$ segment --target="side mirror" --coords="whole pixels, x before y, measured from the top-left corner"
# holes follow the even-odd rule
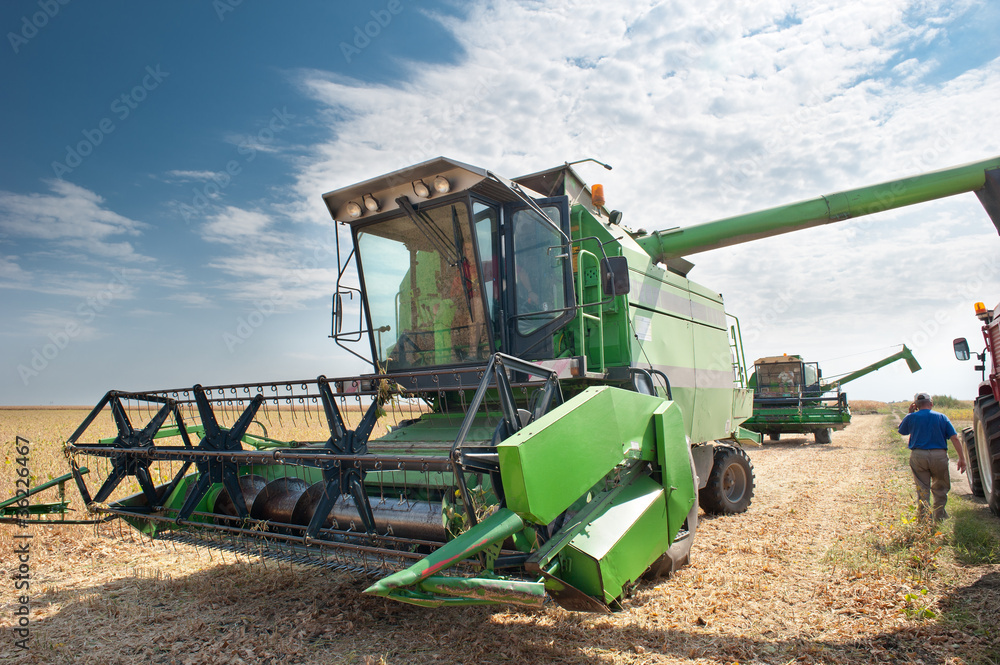
[[[343,308],[342,295],[340,291],[333,293],[332,310],[332,318],[331,337],[334,337],[341,332],[343,323]]]
[[[614,296],[627,295],[630,290],[630,281],[627,258],[625,257],[609,257],[601,259],[601,269],[602,287],[605,296]]]
[[[953,341],[953,347],[956,358],[961,361],[966,361],[970,359],[971,355],[968,343],[965,338],[958,338]]]

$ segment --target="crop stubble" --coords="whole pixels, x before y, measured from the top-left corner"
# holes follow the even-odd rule
[[[152,544],[126,530],[124,542],[88,527],[34,527],[32,570],[32,650],[17,652],[10,637],[14,595],[12,581],[3,586],[0,614],[0,659],[21,663],[319,663],[324,662],[451,663],[548,662],[568,663],[929,662],[983,662],[998,646],[987,638],[939,621],[914,618],[905,594],[928,589],[923,602],[938,612],[975,584],[1000,576],[999,567],[964,568],[942,561],[935,570],[902,574],[899,566],[878,565],[878,540],[905,506],[885,505],[908,476],[885,452],[887,444],[882,416],[859,416],[826,447],[795,438],[749,450],[759,482],[751,510],[742,516],[702,517],[690,565],[667,582],[641,585],[624,613],[608,616],[573,614],[554,607],[538,612],[487,609],[425,610],[361,596],[365,579],[272,562],[248,561],[188,547]],[[65,411],[29,412],[0,411],[0,432],[7,457],[15,432],[32,439],[35,476],[65,472],[60,443],[84,414]],[[10,580],[11,528],[0,527],[4,580]],[[997,618],[1000,593],[985,591],[981,616]],[[14,490],[6,472],[0,484],[7,495]]]

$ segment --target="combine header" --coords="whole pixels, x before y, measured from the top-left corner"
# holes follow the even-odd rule
[[[66,443],[77,485],[91,512],[119,518],[152,537],[190,541],[369,573],[377,578],[366,592],[426,607],[508,603],[539,607],[548,597],[569,610],[616,611],[641,577],[668,574],[687,561],[700,510],[732,514],[748,510],[754,491],[753,467],[738,443],[758,439],[740,426],[753,408],[737,326],[718,293],[686,279],[691,265],[679,255],[966,191],[994,182],[1000,159],[687,229],[645,234],[622,226],[622,213],[605,208],[601,187],[585,185],[569,164],[512,180],[456,161],[439,158],[324,195],[334,221],[349,228],[353,247],[340,264],[331,335],[337,343],[371,363],[372,372],[356,376],[107,394]]]
[[[841,391],[841,386],[897,361],[904,360],[912,373],[922,369],[910,350],[904,345],[900,351],[832,381],[823,381],[821,370],[816,362],[804,362],[799,355],[786,355],[761,358],[755,361],[755,370],[748,383],[754,391],[753,417],[744,422],[744,426],[753,431],[768,435],[770,440],[777,441],[783,433],[812,433],[819,444],[831,443],[831,431],[845,428],[850,422],[851,416],[846,393]]]

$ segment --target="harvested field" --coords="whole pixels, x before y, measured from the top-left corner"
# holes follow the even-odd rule
[[[539,612],[486,609],[427,610],[360,596],[367,580],[274,562],[234,560],[231,555],[147,542],[124,530],[125,541],[113,540],[89,527],[34,527],[31,554],[31,637],[28,651],[16,649],[10,628],[16,621],[14,526],[0,526],[3,574],[0,661],[19,663],[670,663],[853,663],[858,662],[991,663],[1000,655],[1000,565],[962,565],[948,554],[948,520],[939,533],[921,533],[911,518],[909,473],[893,454],[884,415],[862,415],[824,447],[802,437],[749,449],[759,482],[751,510],[742,516],[702,517],[689,568],[656,585],[641,585],[622,614],[604,616],[573,614],[554,606]],[[0,430],[8,459],[15,432],[31,439],[40,482],[51,465],[60,473],[58,439],[34,426],[51,413],[22,416],[22,412],[0,412]],[[954,495],[968,494],[966,479],[955,476]],[[72,431],[74,413],[65,426],[46,424],[48,430]],[[980,503],[969,505],[985,519],[994,519]]]

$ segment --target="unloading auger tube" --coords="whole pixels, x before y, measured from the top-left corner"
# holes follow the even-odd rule
[[[670,259],[830,223],[842,221],[963,193],[975,192],[1000,233],[1000,156],[990,159],[827,195],[765,210],[686,227],[654,232],[637,240],[657,261],[665,263]]]
[[[508,603],[537,606],[549,598],[569,609],[604,612],[618,609],[640,577],[668,574],[687,561],[700,510],[734,514],[748,510],[754,493],[753,466],[739,444],[760,439],[740,426],[753,412],[737,321],[726,313],[720,293],[686,278],[690,265],[669,256],[817,223],[813,205],[790,206],[806,213],[762,225],[761,214],[731,219],[709,232],[641,234],[630,231],[568,164],[508,181],[484,169],[441,157],[323,195],[332,217],[352,240],[345,259],[337,247],[338,275],[331,335],[336,343],[372,365],[371,373],[343,377],[140,392],[110,391],[67,442],[72,471],[83,500],[96,517],[116,517],[148,535],[368,573],[376,578],[368,593],[426,606]],[[976,190],[995,219],[996,160],[923,178],[887,186],[897,201]],[[823,198],[826,222],[859,212],[850,194]]]

